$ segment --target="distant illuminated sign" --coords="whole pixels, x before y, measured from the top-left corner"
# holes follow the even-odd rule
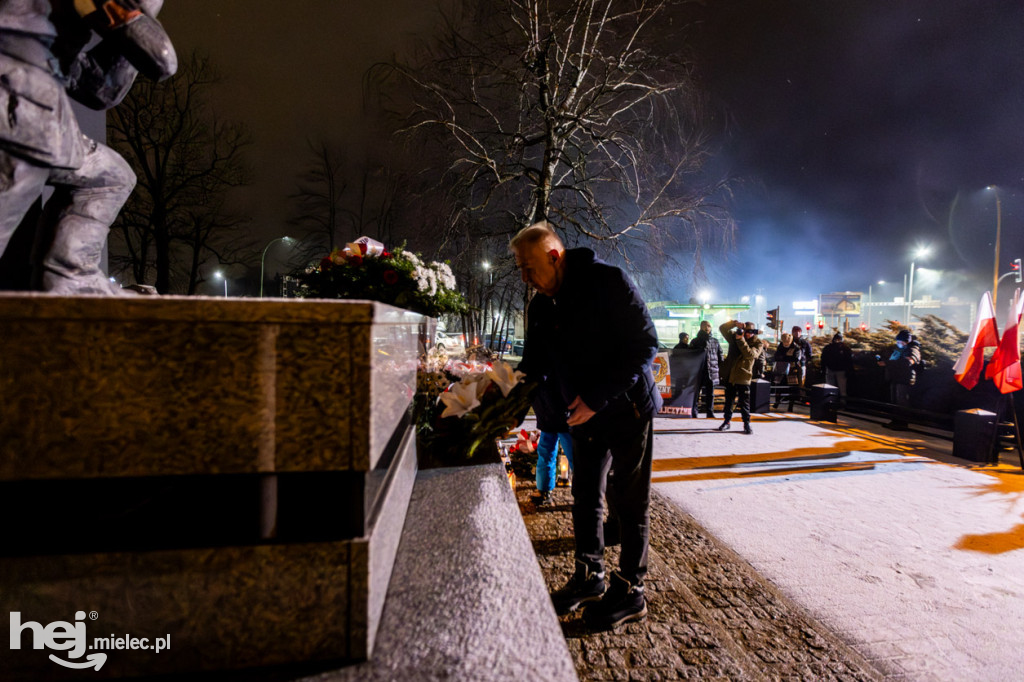
[[[792,305],[793,306],[794,314],[799,315],[816,315],[818,311],[818,300],[812,300],[810,301],[794,301]]]
[[[859,316],[861,313],[861,300],[862,294],[859,292],[838,292],[836,293],[824,294],[820,295],[820,311],[822,315],[831,316]]]

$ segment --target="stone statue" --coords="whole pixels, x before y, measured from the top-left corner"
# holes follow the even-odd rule
[[[41,259],[39,283],[44,291],[62,294],[119,294],[121,289],[110,283],[100,266],[109,228],[134,187],[136,177],[124,159],[108,147],[81,133],[68,97],[98,111],[114,107],[126,96],[138,73],[158,81],[174,74],[178,60],[167,34],[155,18],[164,0],[0,0],[0,256],[4,253],[16,228],[48,184],[56,190],[47,202],[37,246]]]

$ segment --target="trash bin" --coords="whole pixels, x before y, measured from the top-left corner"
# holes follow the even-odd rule
[[[970,461],[982,463],[993,463],[997,461],[996,447],[997,419],[995,413],[977,408],[957,411],[954,417],[954,435],[953,456]]]
[[[810,391],[810,420],[836,422],[837,420],[837,411],[839,395],[838,388],[829,384],[814,384]]]
[[[770,406],[770,382],[760,379],[751,381],[749,392],[750,396],[750,413],[765,413],[769,412]]]

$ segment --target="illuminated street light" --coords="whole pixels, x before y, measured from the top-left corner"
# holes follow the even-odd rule
[[[219,269],[213,273],[213,279],[222,279],[224,284],[224,297],[228,297],[227,284],[227,280],[223,273]]]
[[[276,242],[280,241],[288,245],[294,244],[296,240],[286,236],[274,239],[269,242],[265,247],[262,254],[261,261],[260,292],[259,296],[262,298],[264,289],[264,277],[265,259],[268,249]]]
[[[910,328],[913,302],[913,289],[915,266],[915,261],[912,261],[910,266],[909,283],[906,302],[907,308],[906,323],[908,328]],[[930,252],[930,248],[926,246],[919,246],[913,254],[914,260],[926,258]]]
[[[989,186],[985,189],[992,191],[996,198],[997,214],[997,230],[995,243],[994,270],[994,283],[992,292],[993,304],[994,309],[997,302],[997,294],[999,278],[1000,245],[1001,233],[1001,204],[997,186]]]
[[[872,301],[873,303],[872,292],[872,286],[874,285],[869,285],[868,300],[867,323],[868,330],[871,328]],[[880,286],[887,284],[883,279],[876,282]]]

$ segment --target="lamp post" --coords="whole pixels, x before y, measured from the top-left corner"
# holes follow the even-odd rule
[[[705,289],[705,290],[700,291],[698,295],[700,300],[701,306],[699,313],[699,324],[704,321],[704,313],[709,307],[709,302],[711,294],[709,290]]]
[[[993,303],[993,308],[996,308],[999,277],[1000,243],[1001,235],[1001,203],[997,187],[995,186],[989,186],[985,189],[992,191],[996,198],[997,214],[997,229],[994,252],[994,281],[992,293]]]
[[[871,304],[873,303],[872,292],[872,285],[869,284],[868,301],[868,307],[867,320],[868,332],[872,327],[871,323],[872,311],[873,307]],[[880,280],[876,283],[879,285],[885,285],[886,282],[884,280]]]
[[[907,327],[911,328],[911,320],[913,301],[913,289],[915,266],[916,262],[912,260],[909,273],[909,285],[907,291],[907,312],[906,319]],[[917,248],[914,254],[914,259],[922,259],[928,256],[930,248],[922,246]]]
[[[261,262],[260,292],[259,297],[262,298],[264,289],[264,279],[265,259],[267,252],[272,245],[278,241],[281,241],[287,245],[289,245],[295,242],[295,240],[287,236],[282,237],[271,240],[265,247],[262,253]]]
[[[219,269],[213,273],[214,279],[222,279],[224,284],[224,297],[228,297],[227,284],[227,280],[223,273]]]

